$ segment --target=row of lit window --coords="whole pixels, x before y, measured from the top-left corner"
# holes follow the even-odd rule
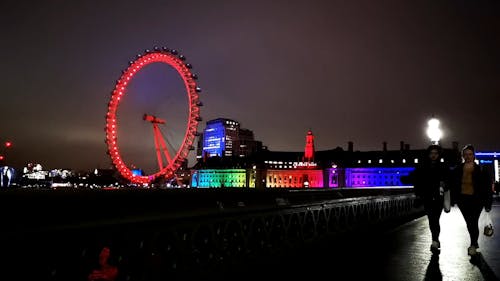
[[[304,162],[292,162],[276,161],[267,161],[267,160],[263,162],[266,164],[276,164],[274,165],[278,164],[283,165],[281,164],[290,165],[304,165]]]
[[[218,180],[211,178],[213,179],[209,179],[201,180],[200,182],[200,186],[203,183],[211,182],[210,183],[216,182],[221,183],[221,182],[228,183],[243,183],[247,182],[243,179],[244,180],[239,179],[241,180],[223,180],[225,181]]]
[[[286,168],[290,169],[294,168],[294,166],[280,165],[273,165],[269,166],[270,168],[283,169],[283,168],[286,169],[288,169]]]
[[[414,161],[414,163],[419,163],[419,159],[417,158],[415,158]],[[379,158],[378,163],[382,164],[383,163],[383,159],[380,159]],[[407,162],[406,159],[402,159],[401,161],[402,163],[406,163]],[[372,160],[370,159],[366,161],[368,162],[366,163],[371,164],[372,162]],[[439,161],[443,163],[445,161],[444,158],[440,158],[442,159]],[[390,163],[394,164],[395,162],[395,160],[390,160]],[[362,162],[362,160],[358,160],[358,162],[356,163],[361,164]]]
[[[268,185],[265,187],[272,188],[296,188],[303,187],[303,184],[290,185],[284,184],[279,184],[281,185],[275,184],[277,185]]]
[[[247,176],[244,174],[237,175],[233,174],[200,174],[200,179],[209,178],[209,179],[218,178],[218,179],[225,178],[243,178],[243,179]]]
[[[360,175],[356,174],[351,176],[354,178],[387,178],[399,178],[399,176],[397,175]]]
[[[288,183],[295,182],[293,183],[301,182],[303,181],[302,177],[295,177],[289,176],[288,181],[286,177],[283,177],[283,179],[280,177],[277,178],[275,175],[275,177],[269,176],[269,182],[273,183],[285,183],[290,182]],[[312,176],[308,179],[312,182],[316,181],[316,177]]]
[[[363,181],[354,181],[353,184],[353,186],[358,185],[363,185],[376,186],[380,186],[382,185],[381,182],[377,181],[367,181],[369,182]],[[398,185],[402,184],[398,181],[385,181],[385,184],[382,186],[392,186]]]
[[[272,188],[300,188],[306,186],[303,184],[295,184],[291,185],[287,184],[279,184],[274,185],[268,185],[265,187]],[[313,187],[320,186],[314,184],[311,186]]]

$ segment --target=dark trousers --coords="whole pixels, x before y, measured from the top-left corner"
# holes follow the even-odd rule
[[[440,227],[439,221],[443,208],[443,201],[442,199],[439,199],[435,200],[426,200],[424,203],[424,209],[428,218],[429,225],[433,241],[438,241],[439,243]]]
[[[470,237],[471,242],[471,246],[475,246],[478,247],[478,243],[479,231],[478,222],[481,212],[483,208],[483,205],[480,200],[476,196],[470,195],[461,195],[457,203],[458,206],[465,220]]]

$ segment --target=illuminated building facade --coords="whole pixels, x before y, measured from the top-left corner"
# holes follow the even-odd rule
[[[265,175],[263,178],[263,185],[268,188],[316,188],[325,187],[324,179],[323,175],[324,173],[323,169],[314,162],[314,156],[315,152],[314,147],[314,136],[310,129],[306,135],[306,139],[304,151],[303,153],[297,152],[277,152],[279,153],[268,152],[265,157],[264,164]]]
[[[262,147],[262,143],[254,139],[254,135],[252,131],[240,127],[240,123],[231,119],[219,118],[212,120],[206,122],[206,127],[200,136],[198,144],[198,159],[206,157],[247,157],[259,151]]]
[[[280,170],[273,169],[269,169],[266,173],[266,187],[271,188],[315,188],[324,187],[323,178],[323,170],[319,169],[278,169]]]
[[[15,169],[11,167],[6,166],[2,166],[1,168],[0,166],[0,187],[7,187],[11,186],[15,178]]]
[[[350,188],[411,186],[406,177],[428,156],[425,149],[410,150],[410,145],[400,141],[400,150],[387,150],[387,143],[383,142],[382,150],[374,151],[355,151],[353,142],[349,142],[348,149],[337,148],[328,150],[315,151],[314,136],[311,130],[306,132],[304,150],[300,152],[270,151],[265,146],[254,153],[244,151],[246,141],[254,143],[253,134],[250,130],[241,129],[238,122],[227,119],[216,119],[208,122],[203,139],[203,151],[207,156],[223,156],[197,162],[197,167],[192,175],[191,187],[244,187],[267,188]],[[440,161],[450,167],[454,166],[459,160],[458,144],[454,142],[451,149],[444,148]],[[489,162],[496,171],[496,179],[498,180],[499,169],[496,157],[500,157],[500,153],[483,155],[494,159],[483,159],[479,152],[477,157],[484,163]],[[249,154],[253,157],[243,157]]]
[[[495,182],[500,182],[500,169],[499,164],[500,156],[500,152],[476,152],[476,159],[478,160],[479,164],[483,165],[488,168],[490,172],[493,177]]]
[[[195,188],[210,188],[233,187],[255,187],[255,177],[253,177],[251,171],[250,173],[245,169],[204,169],[202,170],[198,170],[193,173],[191,182],[191,186]]]
[[[401,177],[407,176],[415,169],[412,167],[371,167],[367,168],[345,168],[345,187],[369,187],[392,186],[403,186],[407,184],[402,184]]]

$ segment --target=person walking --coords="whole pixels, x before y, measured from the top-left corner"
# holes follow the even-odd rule
[[[439,253],[440,249],[440,243],[439,239],[440,231],[440,225],[439,221],[443,209],[444,199],[444,192],[448,190],[448,185],[447,185],[449,170],[441,161],[442,147],[436,144],[432,144],[426,150],[426,157],[422,164],[416,167],[413,173],[412,178],[415,193],[417,200],[423,204],[425,212],[427,216],[432,239],[431,247],[430,248],[433,253]]]
[[[457,204],[465,220],[470,238],[470,245],[468,249],[468,255],[475,256],[479,247],[478,242],[479,232],[478,221],[483,208],[488,212],[491,210],[493,193],[491,187],[492,181],[487,170],[475,162],[475,151],[473,146],[469,144],[462,149],[462,163],[456,166],[453,171],[451,185],[451,197],[452,205]]]

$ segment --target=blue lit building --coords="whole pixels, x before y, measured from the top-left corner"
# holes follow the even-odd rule
[[[500,169],[499,164],[500,156],[500,152],[476,152],[476,159],[478,160],[479,164],[484,165],[484,166],[489,168],[490,171],[494,177],[494,182],[499,182],[500,180]]]
[[[198,149],[197,158],[200,159],[206,157],[247,157],[258,151],[262,147],[262,143],[258,141],[255,141],[254,136],[252,131],[240,127],[240,123],[230,119],[222,118],[206,121],[206,127],[200,137],[198,143]]]
[[[369,187],[392,186],[404,186],[401,180],[401,176],[407,176],[415,169],[412,167],[367,167],[363,168],[345,168],[345,187]]]
[[[231,120],[217,119],[208,122],[205,129],[203,133],[202,152],[203,155],[207,155],[209,157],[217,156],[222,157],[224,152],[226,149],[225,142],[226,130],[225,125],[226,121],[231,124],[231,127],[233,127]]]

